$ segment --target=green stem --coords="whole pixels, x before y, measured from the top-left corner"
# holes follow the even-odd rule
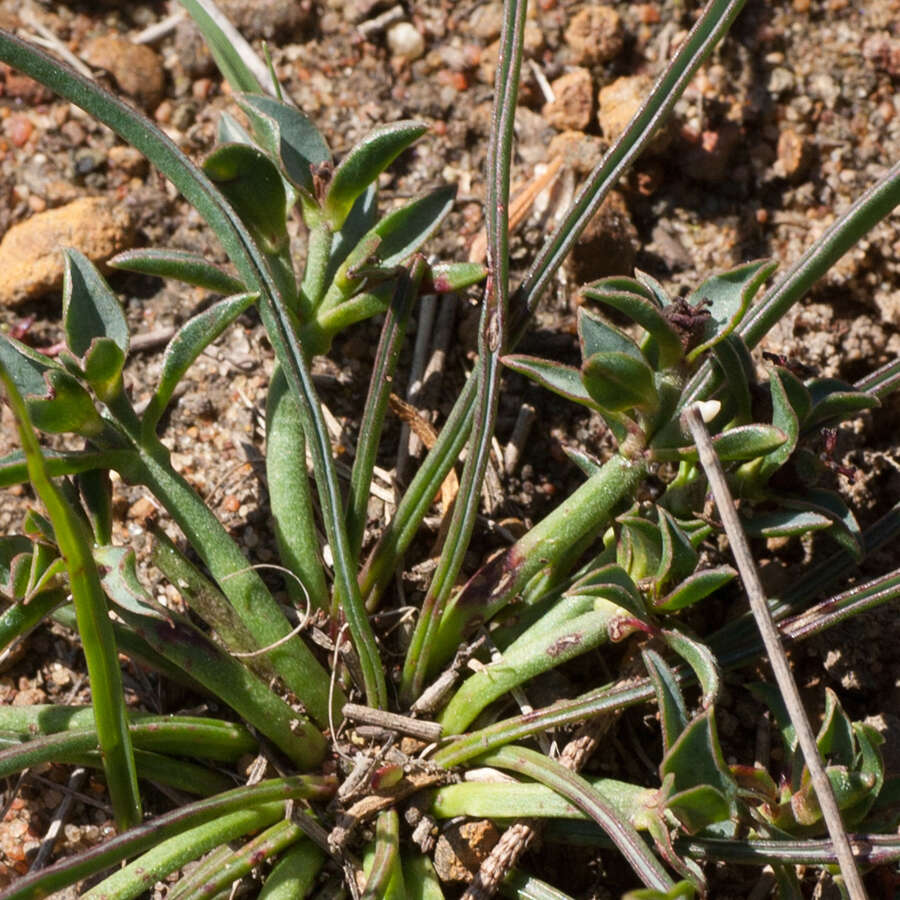
[[[302,830],[288,819],[281,819],[238,849],[210,865],[202,864],[176,886],[166,900],[199,900],[216,897],[220,892],[229,888],[232,883],[248,874],[253,867],[272,859],[304,837]]]
[[[104,759],[104,767],[118,829],[125,830],[141,821],[142,810],[116,646],[106,598],[92,554],[92,539],[85,522],[76,512],[50,478],[24,401],[6,370],[0,364],[0,374],[16,423],[31,483],[47,510],[61,555],[66,565],[91,687],[92,702],[95,712],[98,738]]]
[[[311,226],[309,231],[307,257],[304,267],[304,274],[300,289],[300,308],[299,312],[301,323],[305,324],[314,320],[316,312],[325,294],[328,280],[327,276],[334,235],[323,219]]]
[[[433,639],[431,658],[435,665],[445,661],[478,625],[488,621],[509,603],[514,601],[534,576],[544,569],[551,569],[568,556],[567,551],[574,544],[605,527],[620,501],[631,496],[647,474],[644,462],[614,456],[593,476],[514,545],[482,567],[450,602]]]
[[[278,821],[284,814],[283,803],[269,803],[250,809],[233,812],[214,821],[205,823],[160,843],[155,847],[109,877],[82,896],[82,900],[131,900],[152,889],[154,884],[210,850]]]
[[[396,883],[398,876],[401,880],[399,856],[399,816],[395,809],[386,809],[379,814],[376,825],[376,835],[371,865],[367,865],[368,875],[365,889],[362,895],[362,900],[380,900],[395,897],[399,900],[405,896]]]
[[[173,845],[190,850],[191,846],[184,833],[203,824],[220,822],[226,816],[236,812],[252,812],[268,804],[276,804],[275,817],[282,816],[284,802],[291,799],[326,800],[336,790],[336,781],[331,777],[294,776],[287,778],[269,779],[251,787],[238,788],[213,798],[198,801],[156,818],[73,858],[68,858],[46,869],[21,877],[6,894],[3,900],[38,900],[146,850],[157,847],[167,839],[178,836]],[[222,840],[213,840],[210,846],[217,846]]]
[[[639,877],[648,888],[666,892],[674,885],[673,881],[632,825],[627,821],[582,777],[540,753],[521,747],[504,747],[480,758],[483,764],[512,770],[540,782],[563,796],[597,822],[608,835]]]
[[[424,274],[425,262],[419,257],[413,264],[409,273],[400,276],[382,329],[360,427],[347,504],[347,523],[348,541],[356,559],[358,558],[365,530],[372,475],[387,408],[401,349],[405,340],[409,316]]]

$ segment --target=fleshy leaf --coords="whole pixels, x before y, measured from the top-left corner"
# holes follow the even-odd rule
[[[658,404],[658,396],[652,371],[647,363],[624,352],[602,352],[590,356],[583,364],[582,371],[585,387],[592,398],[601,408],[615,412],[621,412],[634,407],[652,409]]]
[[[730,770],[737,783],[739,796],[773,805],[778,803],[778,787],[768,772],[758,764],[754,766],[732,765]]]
[[[143,427],[146,431],[154,429],[169,402],[178,383],[190,366],[210,343],[214,341],[235,319],[255,302],[258,294],[242,294],[222,300],[202,312],[183,325],[171,340],[165,352],[159,385],[144,414]]]
[[[377,221],[378,190],[376,181],[368,187],[356,200],[340,230],[334,233],[324,284],[330,285],[336,272],[363,237],[373,229]]]
[[[486,266],[480,263],[466,262],[457,263],[438,263],[428,266],[422,285],[422,293],[439,293],[437,294],[460,292],[484,281],[489,271]]]
[[[772,370],[769,384],[773,410],[772,424],[783,431],[787,436],[787,440],[779,447],[764,457],[758,474],[761,480],[766,480],[787,462],[797,445],[800,431],[800,420],[793,407],[781,376],[781,370]]]
[[[781,501],[784,506],[819,512],[831,518],[833,524],[828,534],[853,556],[857,561],[861,560],[863,543],[862,533],[854,515],[840,496],[833,491],[809,487],[801,498],[782,497]]]
[[[123,547],[106,546],[94,548],[93,555],[102,573],[101,581],[108,597],[120,607],[143,616],[149,616],[164,621],[169,621],[170,617],[164,607],[157,603],[139,580],[136,569],[136,559],[134,551]]]
[[[664,612],[673,612],[690,606],[706,598],[735,577],[737,573],[732,567],[726,565],[700,571],[695,573],[684,580],[667,595],[653,605],[656,610]]]
[[[666,629],[662,632],[662,636],[666,643],[683,659],[689,664],[696,675],[702,689],[701,706],[705,709],[710,708],[718,697],[721,684],[721,678],[717,661],[711,650],[704,644],[687,636],[679,631]]]
[[[751,459],[765,454],[779,447],[787,438],[784,432],[774,426],[759,423],[750,425],[739,426],[712,438],[713,445],[720,459],[724,462]],[[698,461],[698,455],[695,446],[677,448],[654,448],[653,456],[662,461],[686,460],[692,462]]]
[[[643,361],[643,355],[635,342],[622,331],[581,307],[578,311],[578,331],[580,340],[582,356],[585,361],[596,353],[605,352],[621,352]]]
[[[25,397],[45,397],[47,393],[47,383],[44,378],[44,373],[53,370],[62,370],[61,366],[54,360],[36,351],[19,341],[0,333],[0,364],[9,374],[19,392]]]
[[[217,147],[206,159],[203,166],[205,173],[213,180],[268,255],[274,255],[285,251],[289,241],[286,227],[287,199],[284,185],[280,173],[271,159],[255,147],[244,144],[232,143]]]
[[[594,410],[596,405],[586,390],[579,371],[575,368],[541,358],[522,355],[510,355],[503,358],[504,365],[559,395]]]
[[[324,198],[323,211],[330,227],[335,231],[342,226],[356,199],[391,163],[398,155],[428,130],[428,125],[413,121],[401,121],[377,128],[351,149],[335,171]]]
[[[666,808],[678,819],[683,829],[689,834],[694,834],[712,824],[730,819],[730,805],[723,793],[710,785],[701,784],[673,795],[667,798]]]
[[[777,537],[800,536],[811,532],[826,529],[833,523],[831,518],[813,510],[791,509],[781,509],[775,511],[756,514],[742,519],[744,530],[749,537]]]
[[[627,315],[643,328],[653,340],[659,368],[667,368],[677,364],[683,354],[683,344],[678,334],[665,318],[656,300],[651,300],[632,290],[623,290],[619,279],[607,279],[583,289],[583,294],[586,298],[614,308]],[[637,283],[631,283],[634,287],[641,288]],[[585,313],[583,307],[579,313]]]
[[[48,388],[47,397],[29,398],[26,402],[34,427],[48,433],[76,433],[88,436],[96,434],[103,428],[103,422],[95,407],[93,399],[86,389],[72,376],[64,370],[49,370],[45,375]]]
[[[850,766],[854,764],[855,744],[852,724],[842,707],[833,689],[826,688],[826,700],[823,720],[816,738],[816,742],[820,753],[827,763],[834,765]]]
[[[726,272],[713,276],[698,287],[687,299],[688,304],[697,309],[705,309],[710,315],[705,327],[702,342],[689,353],[688,360],[692,361],[736,328],[745,315],[754,296],[762,285],[777,267],[776,263],[764,260],[757,260],[736,267]]]
[[[331,154],[325,139],[312,121],[295,107],[261,94],[245,94],[236,96],[237,102],[248,116],[257,139],[265,150],[281,161],[283,171],[293,184],[311,193],[314,189],[311,168],[331,162]]]
[[[84,377],[100,399],[105,401],[121,392],[122,388],[122,371],[125,360],[124,352],[113,339],[106,337],[95,338],[84,357]]]
[[[255,142],[247,130],[227,111],[223,111],[220,115],[217,128],[216,144],[240,143],[250,145],[254,145]]]
[[[689,537],[681,528],[669,512],[659,505],[657,511],[661,541],[661,552],[659,568],[656,574],[657,585],[664,585],[671,581],[680,581],[693,573],[697,565],[698,555]]]
[[[628,574],[630,578],[637,581],[654,576],[659,569],[662,550],[662,541],[658,526],[646,519],[633,515],[621,516],[617,521],[621,527],[616,549],[617,562]]]
[[[660,768],[660,776],[663,780],[669,774],[674,775],[674,787],[677,793],[699,785],[707,785],[717,788],[727,799],[734,796],[736,787],[725,763],[715,726],[712,710],[707,710],[693,719],[663,759]]]
[[[129,344],[129,332],[127,322],[118,300],[96,268],[82,253],[73,249],[66,249],[63,288],[63,324],[69,349],[78,356],[84,356],[94,338],[107,337],[113,340],[121,349],[123,356],[127,356]]]
[[[109,265],[115,268],[163,278],[171,278],[218,293],[227,295],[243,291],[243,285],[240,280],[232,276],[200,255],[181,250],[144,248],[146,249],[131,250],[118,254],[109,261]]]
[[[752,404],[750,386],[755,384],[755,366],[746,345],[738,335],[730,334],[713,346],[712,351],[717,364],[723,375],[722,393],[716,395],[727,404],[727,412],[723,410],[723,416],[728,415],[726,422],[730,420],[742,425],[752,420]]]
[[[635,282],[638,288],[637,292],[644,296],[662,308],[671,304],[671,300],[667,293],[659,281],[640,269],[635,268],[634,272],[635,276]]]
[[[642,653],[644,663],[654,687],[659,711],[664,753],[668,751],[688,724],[688,712],[682,693],[672,670],[659,654],[652,650],[646,649]]]
[[[812,401],[813,407],[803,424],[805,430],[832,420],[843,420],[852,417],[860,412],[880,406],[880,402],[876,396],[858,390],[838,379],[823,378],[810,381],[807,385]]]
[[[452,186],[439,188],[388,214],[371,230],[381,238],[379,253],[381,265],[390,267],[402,264],[432,235],[452,208],[456,194],[456,187]]]

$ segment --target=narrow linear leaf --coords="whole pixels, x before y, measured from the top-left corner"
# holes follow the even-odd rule
[[[115,268],[163,278],[170,278],[225,295],[238,293],[245,289],[242,282],[219,267],[209,262],[205,257],[184,250],[144,248],[122,252],[109,260],[109,265]]]

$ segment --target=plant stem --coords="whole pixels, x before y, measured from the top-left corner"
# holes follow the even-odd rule
[[[805,712],[801,698],[756,570],[754,559],[736,511],[721,463],[715,453],[711,440],[697,408],[693,406],[684,411],[683,418],[697,446],[701,464],[706,474],[742,580],[781,694],[790,715],[839,863],[851,900],[866,900],[866,894],[841,817],[839,808],[818,750],[814,733]]]

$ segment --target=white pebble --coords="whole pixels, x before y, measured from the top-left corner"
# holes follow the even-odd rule
[[[387,43],[394,57],[410,61],[420,58],[425,53],[425,40],[418,30],[409,22],[401,22],[392,26],[387,33]]]

